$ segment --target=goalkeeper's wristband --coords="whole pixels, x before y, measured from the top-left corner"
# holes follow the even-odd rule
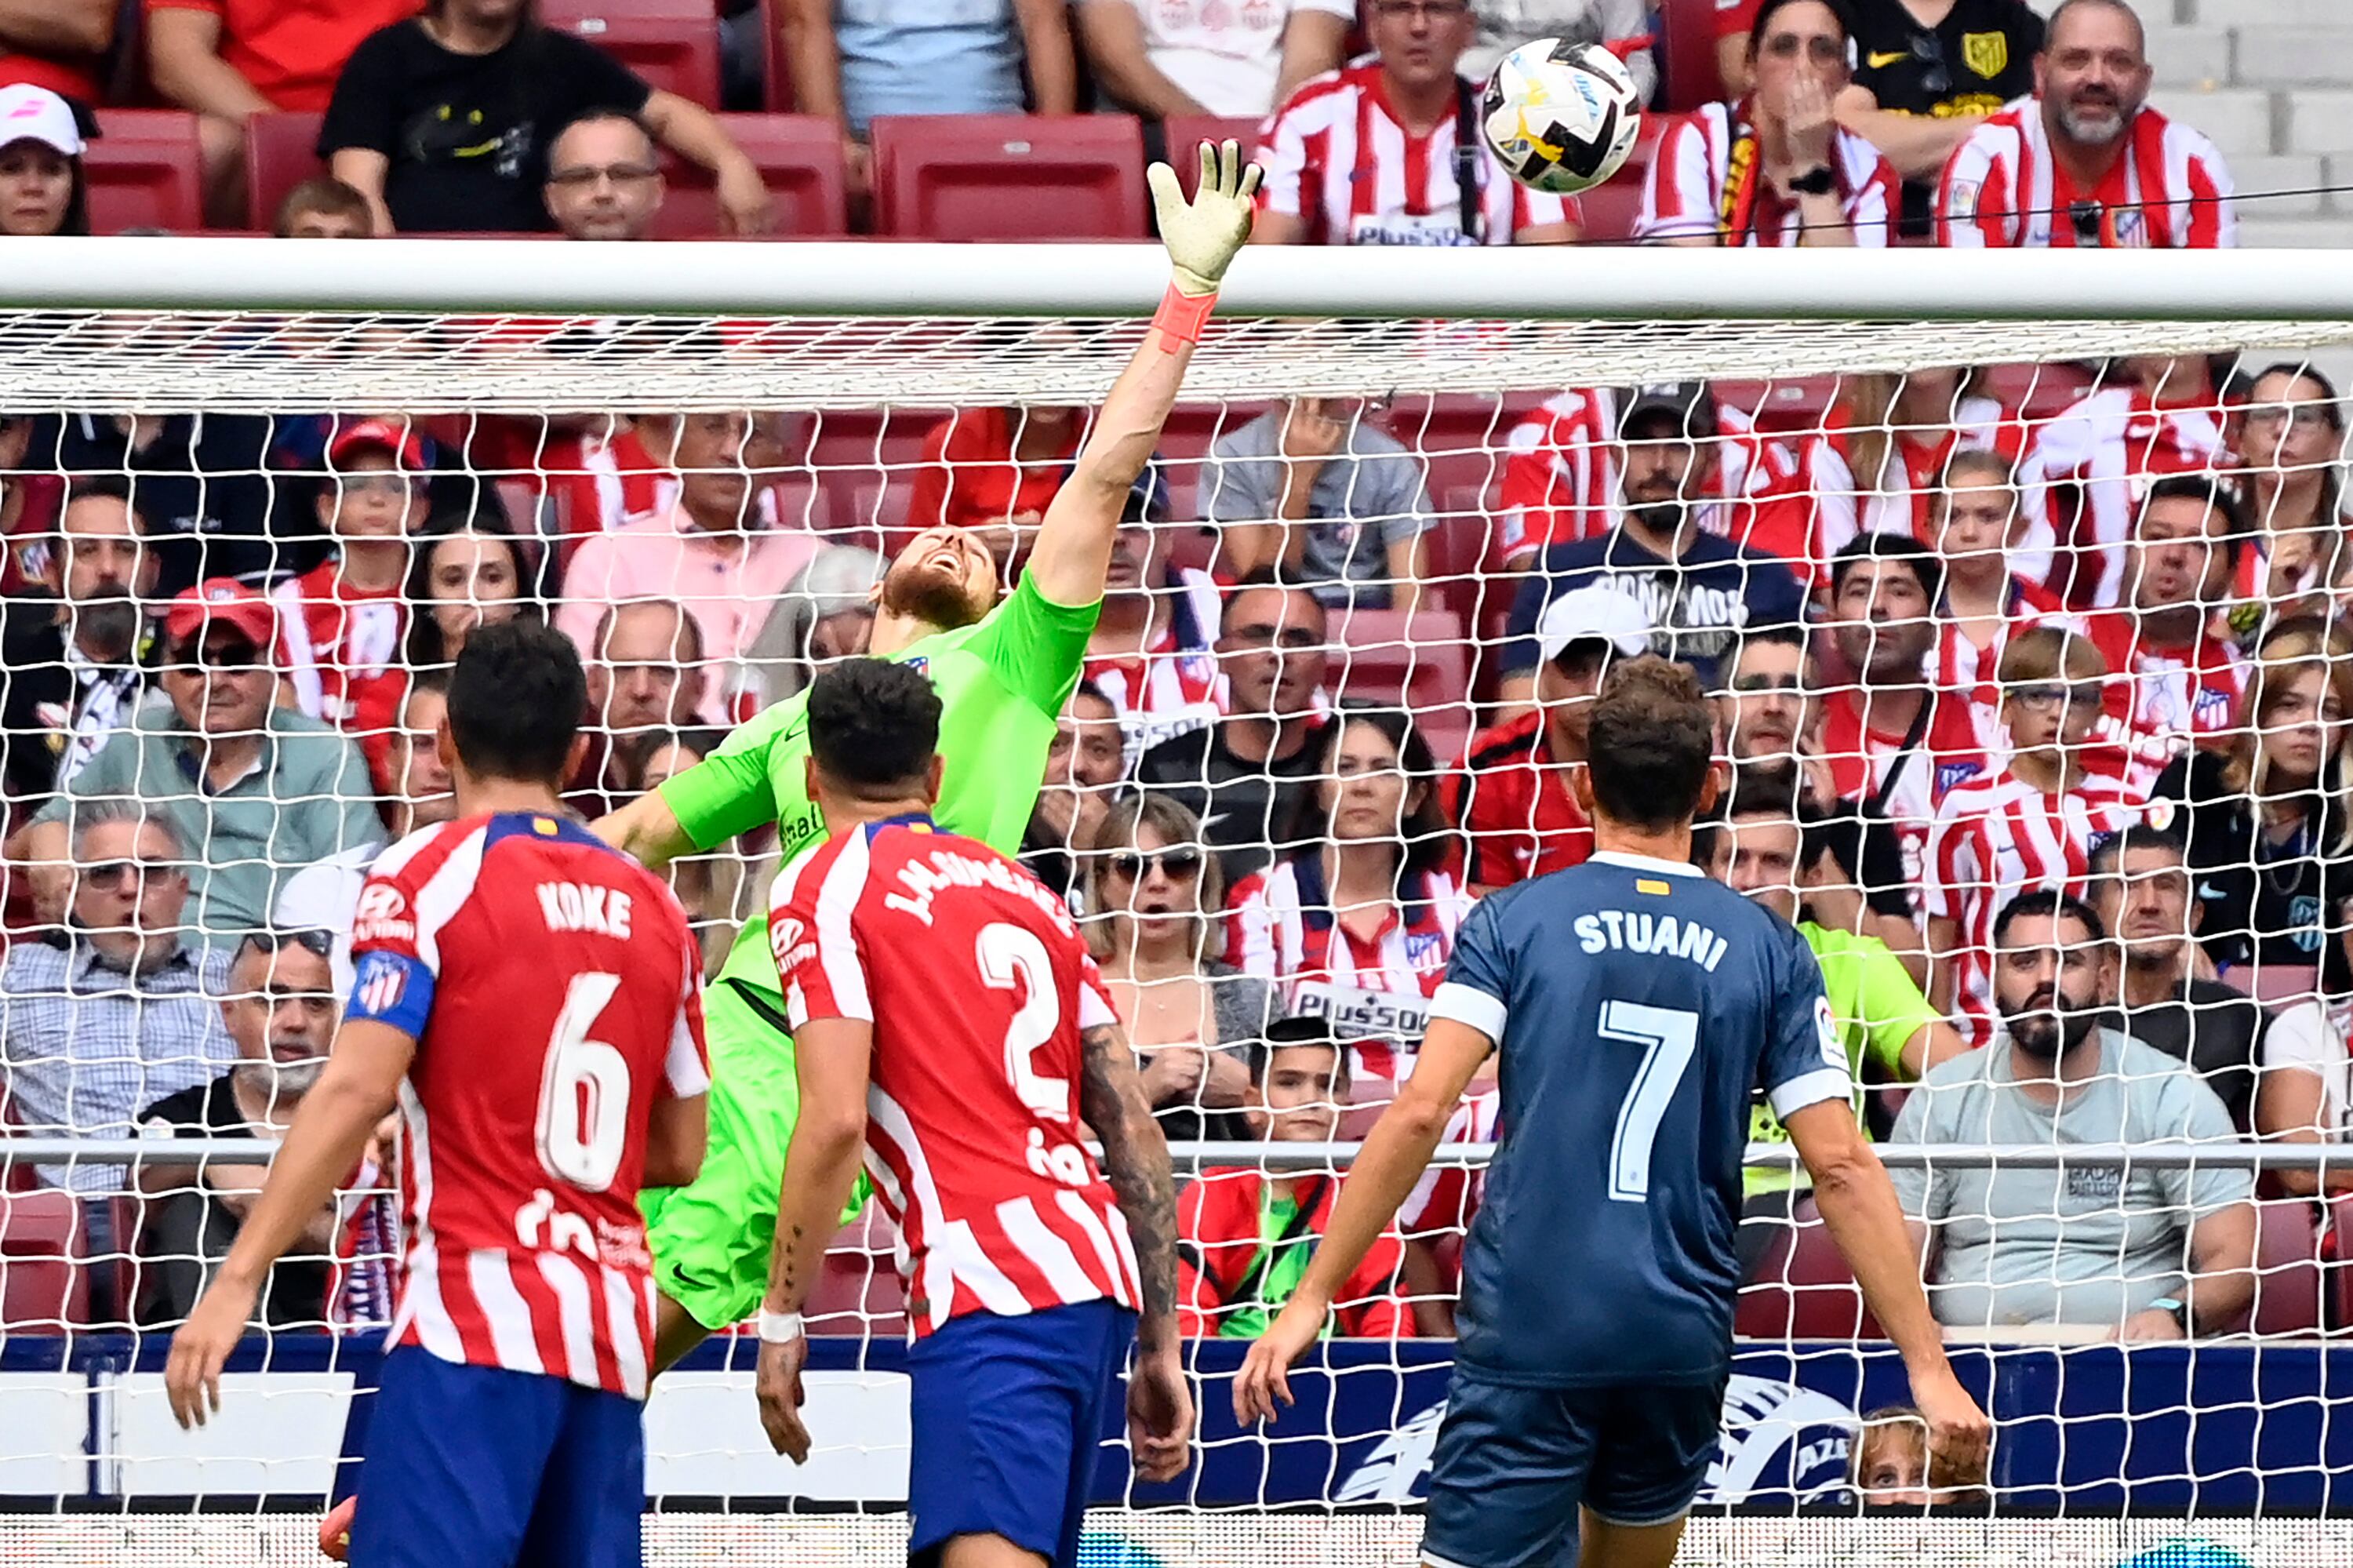
[[[1153,327],[1177,342],[1198,345],[1205,324],[1214,309],[1218,297],[1215,292],[1196,295],[1187,293],[1173,283],[1168,288],[1152,323]]]
[[[790,1343],[804,1337],[802,1315],[797,1312],[774,1312],[762,1310],[757,1317],[757,1337],[763,1344],[778,1344]]]

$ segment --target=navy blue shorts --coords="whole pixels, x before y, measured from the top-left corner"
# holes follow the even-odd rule
[[[1007,1318],[979,1311],[954,1319],[911,1348],[910,1560],[935,1562],[940,1548],[956,1535],[996,1534],[1064,1568],[1075,1565],[1081,1528],[1096,1468],[1105,1402],[1116,1396],[1135,1329],[1136,1315],[1109,1301],[1095,1301]]]
[[[1457,1367],[1434,1453],[1423,1546],[1423,1559],[1440,1568],[1546,1568],[1569,1551],[1577,1535],[1580,1505],[1611,1524],[1643,1526],[1667,1522],[1689,1510],[1718,1447],[1725,1380],[1701,1385],[1621,1385],[1556,1390],[1513,1386],[1481,1380]]]
[[[402,1346],[385,1356],[371,1414],[349,1556],[355,1568],[640,1568],[645,1470],[641,1404],[551,1376],[447,1362],[417,1346]]]

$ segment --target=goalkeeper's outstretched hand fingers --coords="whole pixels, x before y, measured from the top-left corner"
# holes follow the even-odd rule
[[[1177,287],[1189,295],[1215,293],[1228,268],[1250,238],[1256,193],[1262,175],[1258,164],[1244,162],[1238,143],[1229,139],[1219,145],[1205,142],[1199,144],[1200,177],[1192,198],[1187,200],[1174,167],[1155,162],[1147,172],[1164,244],[1170,257]]]

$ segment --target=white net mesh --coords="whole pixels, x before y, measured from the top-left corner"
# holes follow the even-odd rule
[[[2242,1142],[2333,1142],[2351,1105],[2339,896],[2348,684],[2339,403],[2306,366],[2333,363],[2353,323],[1254,322],[1212,333],[1118,547],[1103,622],[1047,774],[1025,858],[1084,908],[1173,1136],[1245,1146],[1207,1151],[1256,1222],[1262,1138],[1352,1142],[1402,1081],[1459,922],[1480,895],[1583,858],[1591,838],[1568,790],[1595,640],[1627,634],[1699,666],[1719,698],[1731,805],[1702,852],[1714,873],[1809,924],[1872,1124],[1929,1237],[1932,1297],[2003,1429],[1990,1485],[2000,1508],[2127,1514],[2060,1537],[2010,1520],[1829,1520],[1799,1514],[1844,1492],[1855,1430],[1905,1386],[1808,1200],[1768,1146],[1749,1171],[1737,1375],[1724,1440],[1696,1561],[1820,1562],[1930,1549],[1957,1561],[2111,1561],[2179,1539],[2168,1511],[2320,1510],[2352,1457],[2324,1413],[2343,1351],[2314,1341],[2351,1321],[2333,1191],[2306,1160],[2258,1177]],[[0,1210],[0,1373],[25,1424],[0,1459],[0,1491],[23,1500],[315,1499],[355,1452],[372,1351],[399,1276],[387,1150],[280,1271],[222,1425],[186,1438],[162,1415],[160,1341],[235,1230],[265,1153],[325,1043],[359,870],[375,845],[443,809],[431,676],[481,620],[539,613],[575,637],[592,666],[592,750],[573,802],[593,818],[708,755],[726,730],[861,643],[881,558],[930,522],[981,528],[1010,569],[1137,329],[1092,322],[54,313],[0,317],[14,379],[0,441],[12,926],[0,1033],[16,1153]],[[1332,1375],[1286,1427],[1247,1433],[1212,1416],[1194,1478],[1105,1527],[1105,1560],[1403,1559],[1419,1520],[1385,1515],[1228,1526],[1217,1509],[1409,1504],[1420,1494],[1480,1169],[1475,1156],[1424,1183],[1344,1319]],[[895,1517],[702,1517],[693,1510],[786,1495],[890,1510],[904,1463],[903,1307],[887,1222],[871,1212],[836,1245],[810,1316],[829,1348],[817,1470],[791,1473],[765,1452],[736,1346],[690,1363],[654,1404],[650,1489],[681,1507],[653,1527],[649,1561],[890,1559]],[[312,1521],[269,1516],[128,1532],[118,1520],[10,1521],[0,1538],[51,1561],[279,1561]],[[1207,1406],[1219,1404],[1277,1255],[1255,1226],[1199,1233],[1187,1286]],[[675,872],[715,965],[765,895],[775,835],[750,833]],[[169,631],[169,596],[222,575],[271,596],[266,669]],[[1243,1048],[1285,1016],[1328,1020],[1350,1068],[1290,1097],[1251,1083]],[[2105,1028],[2071,1054],[2063,1106],[2014,1081],[2044,988]],[[2333,1562],[2325,1529],[2279,1521],[2209,1531],[2262,1563]],[[1474,1147],[1496,1137],[1496,1096],[1481,1083],[1448,1134]],[[2005,907],[2046,888],[2087,898],[2109,941],[2062,908]]]

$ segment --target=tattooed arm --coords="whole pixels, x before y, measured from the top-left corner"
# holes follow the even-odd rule
[[[1142,1479],[1170,1480],[1188,1464],[1195,1408],[1180,1361],[1176,1313],[1176,1251],[1175,1187],[1166,1145],[1143,1092],[1133,1051],[1119,1027],[1101,1025],[1086,1029],[1080,1114],[1102,1142],[1103,1170],[1125,1219],[1137,1262],[1142,1296],[1136,1364],[1129,1383],[1128,1411],[1133,1465]]]
[[[864,1143],[872,1024],[859,1020],[834,1018],[810,1021],[794,1034],[801,1104],[786,1155],[763,1314],[798,1314],[813,1287],[860,1168]],[[762,1420],[775,1449],[799,1463],[806,1461],[811,1441],[798,1412],[804,1397],[800,1374],[807,1354],[807,1337],[797,1335],[786,1341],[761,1343],[754,1383]]]

